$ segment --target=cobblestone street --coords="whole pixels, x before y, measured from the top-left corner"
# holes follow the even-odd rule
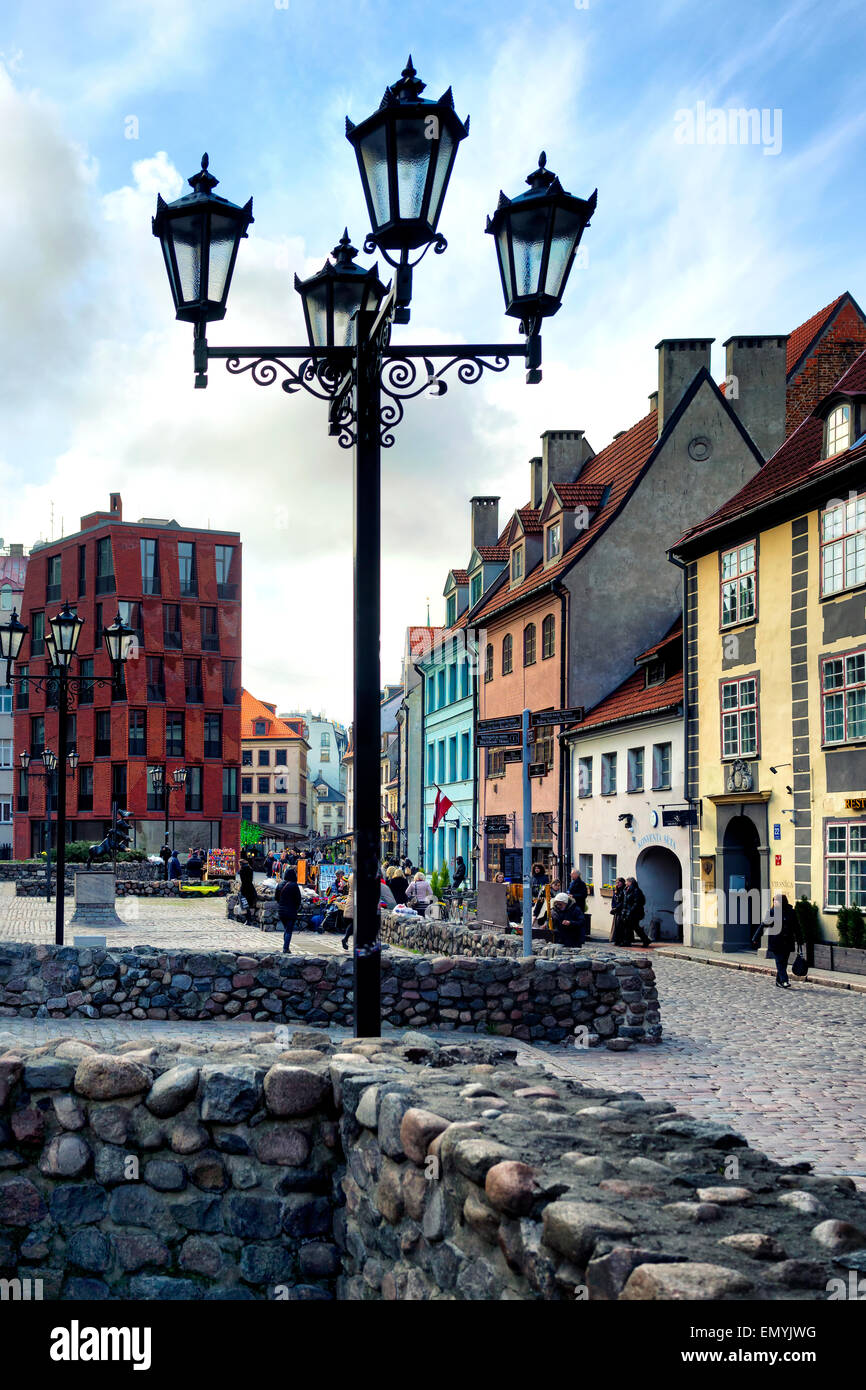
[[[789,992],[776,991],[769,976],[719,969],[684,959],[655,956],[665,1040],[661,1046],[621,1053],[520,1045],[520,1051],[542,1059],[557,1073],[671,1102],[697,1116],[734,1124],[754,1145],[780,1161],[810,1160],[817,1171],[846,1173],[866,1184],[866,1076],[862,1062],[866,1035],[866,995],[797,983]],[[228,922],[222,900],[184,905],[158,900],[128,898],[118,901],[118,912],[127,925],[107,933],[109,944],[236,950],[280,950],[280,936]],[[271,1032],[268,1025],[142,1023],[135,1027],[112,1020],[0,1021],[0,1044],[34,1043],[76,1035],[109,1046],[148,1033],[199,1045],[240,1046],[240,1040]],[[13,898],[0,884],[0,940],[53,941],[53,907],[42,900]],[[342,953],[339,936],[296,933],[292,949],[309,954]]]

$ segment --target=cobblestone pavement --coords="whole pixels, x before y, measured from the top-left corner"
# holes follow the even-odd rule
[[[818,1172],[842,1172],[866,1182],[866,995],[797,983],[788,991],[776,991],[771,977],[718,969],[684,959],[655,956],[664,1032],[663,1045],[616,1054],[603,1049],[530,1048],[522,1043],[519,1051],[541,1059],[557,1073],[613,1088],[638,1091],[649,1099],[665,1099],[697,1116],[733,1124],[755,1146],[782,1161],[810,1160]],[[120,899],[118,909],[128,926],[111,930],[110,942],[193,948],[280,949],[280,936],[228,923],[222,902],[181,906],[164,900]],[[75,1034],[110,1046],[129,1039],[132,1025],[77,1020],[2,1020],[0,1041],[32,1044]],[[38,899],[16,899],[0,892],[0,940],[53,941],[53,907]],[[269,1031],[269,1025],[148,1023],[139,1030],[164,1037],[228,1044]],[[292,948],[309,954],[342,953],[338,935],[297,933]]]
[[[281,934],[245,926],[227,918],[224,899],[201,899],[186,903],[166,899],[129,896],[116,900],[117,913],[127,925],[104,929],[108,945],[150,945],[163,948],[207,950],[214,949],[279,951],[282,947]],[[44,898],[14,897],[14,884],[0,884],[0,940],[50,943],[54,941],[55,921],[55,904],[46,902]],[[292,951],[304,954],[343,954],[338,935],[330,933],[295,932],[292,942]],[[75,904],[67,900],[65,916],[67,942],[71,945],[74,935],[98,935],[102,929],[70,926]]]
[[[773,978],[711,968],[693,961],[654,957],[665,1040],[658,1048],[636,1048],[623,1055],[599,1049],[547,1049],[548,1064],[558,1073],[601,1085],[638,1091],[648,1099],[665,1099],[698,1117],[732,1123],[754,1146],[779,1161],[811,1161],[816,1172],[839,1172],[866,1181],[866,996],[795,983],[790,991],[776,990]]]

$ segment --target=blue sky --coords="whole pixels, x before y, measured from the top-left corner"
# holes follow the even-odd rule
[[[856,3],[698,3],[694,0],[527,3],[312,3],[306,0],[164,0],[63,5],[5,4],[0,25],[0,169],[7,211],[0,233],[1,477],[6,541],[50,534],[50,502],[67,530],[118,486],[129,515],[166,515],[238,526],[245,539],[245,684],[263,699],[325,706],[344,719],[350,712],[350,459],[328,440],[318,407],[213,374],[209,391],[192,393],[189,330],[174,323],[150,219],[157,190],[174,197],[207,148],[223,194],[240,203],[253,194],[256,222],[241,253],[227,320],[211,332],[214,342],[285,341],[302,332],[291,277],[318,267],[347,222],[357,246],[367,229],[354,161],[342,124],[372,111],[411,51],[431,97],[452,85],[459,114],[472,114],[441,224],[451,246],[418,270],[409,339],[514,339],[514,326],[504,319],[491,240],[482,231],[501,187],[516,194],[542,146],[567,187],[582,196],[599,189],[598,210],[586,237],[587,264],[573,272],[564,308],[545,333],[545,382],[527,391],[517,368],[504,380],[416,403],[384,463],[385,501],[383,680],[397,676],[405,625],[439,615],[446,571],[468,557],[468,500],[473,491],[501,494],[501,517],[526,500],[528,461],[544,428],[584,428],[596,450],[642,414],[655,381],[654,343],[666,335],[713,335],[720,377],[723,340],[732,333],[787,332],[846,288],[865,302],[862,70],[866,12]],[[780,110],[781,146],[682,144],[676,140],[677,113],[699,108]],[[327,664],[310,660],[310,618],[332,652]],[[274,651],[273,618],[292,650]]]

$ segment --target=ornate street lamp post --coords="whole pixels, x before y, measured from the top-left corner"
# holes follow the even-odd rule
[[[18,658],[23,640],[29,629],[19,622],[17,610],[13,610],[10,621],[0,627],[0,663],[7,662],[6,685],[25,682],[55,699],[58,711],[58,741],[56,759],[51,750],[43,750],[42,759],[47,775],[51,775],[50,764],[76,768],[78,759],[77,752],[68,750],[68,717],[82,688],[92,689],[94,685],[117,687],[122,677],[124,663],[130,654],[129,639],[134,637],[133,630],[125,625],[118,614],[111,628],[103,629],[102,634],[111,663],[111,674],[108,678],[72,676],[70,672],[84,622],[67,601],[59,613],[49,620],[45,640],[47,650],[46,673],[42,676],[16,676],[12,669]],[[55,944],[62,945],[64,934],[66,823],[66,776],[59,776],[56,781],[57,812]],[[50,810],[48,810],[48,854],[50,859]],[[50,809],[50,786],[46,780],[46,801]]]
[[[51,819],[52,803],[56,797],[57,756],[50,748],[44,748],[41,753],[42,775],[45,781],[45,827],[46,859],[46,902],[51,902]],[[74,774],[78,766],[79,758],[77,750],[68,751],[66,775]],[[22,770],[33,776],[31,753],[25,749],[20,754],[20,761]]]
[[[165,839],[168,843],[170,832],[170,794],[175,791],[184,790],[188,769],[184,766],[177,767],[172,775],[173,780],[166,780],[165,771],[161,766],[155,766],[150,769],[149,773],[154,794],[158,799],[162,797],[165,816]],[[168,862],[165,861],[165,876],[168,880]]]
[[[358,268],[347,230],[321,272],[295,284],[302,298],[309,346],[209,347],[206,324],[223,318],[239,244],[252,220],[252,201],[240,208],[212,194],[216,184],[204,156],[201,171],[189,180],[194,193],[168,205],[159,197],[152,230],[161,242],[177,319],[194,322],[195,387],[206,387],[209,361],[223,358],[230,374],[249,372],[256,385],[280,384],[290,396],[301,389],[329,403],[329,432],[345,448],[354,447],[354,826],[355,840],[354,1027],[357,1036],[378,1036],[381,1030],[380,963],[378,920],[380,693],[380,450],[393,446],[406,400],[425,393],[444,395],[446,374],[457,365],[457,380],[470,385],[523,356],[529,384],[541,380],[540,321],[558,311],[571,263],[596,201],[573,198],[547,169],[544,155],[529,181],[531,192],[511,201],[503,194],[488,227],[494,235],[508,314],[518,317],[526,343],[397,347],[391,344],[391,325],[409,322],[413,268],[431,247],[440,255],[448,245],[437,229],[458,146],[470,127],[456,115],[450,89],[436,102],[421,98],[424,88],[410,58],[399,80],[387,89],[378,110],[356,126],[347,120],[346,134],[355,151],[372,230],[363,244],[367,254],[377,249],[395,270],[395,281],[387,291],[374,269]]]

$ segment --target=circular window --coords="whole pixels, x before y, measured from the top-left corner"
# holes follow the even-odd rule
[[[707,460],[711,456],[712,450],[712,445],[710,440],[704,436],[699,436],[692,439],[688,446],[688,453],[690,458],[694,461],[702,462]]]

